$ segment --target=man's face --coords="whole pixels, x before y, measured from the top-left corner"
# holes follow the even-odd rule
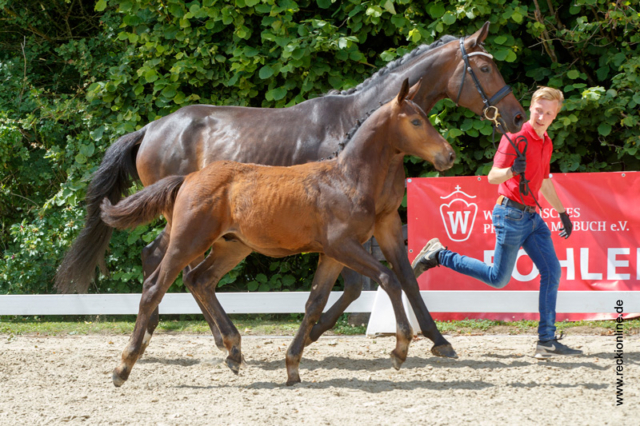
[[[542,136],[554,120],[556,118],[559,108],[558,102],[554,100],[549,100],[539,99],[530,105],[530,123],[538,135]]]

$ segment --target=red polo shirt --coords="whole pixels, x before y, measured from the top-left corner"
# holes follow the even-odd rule
[[[523,126],[520,132],[508,135],[514,143],[519,135],[525,136],[528,142],[526,154],[526,168],[525,175],[529,182],[529,187],[531,191],[528,195],[521,198],[519,188],[520,176],[516,176],[499,185],[498,193],[512,200],[530,206],[536,205],[533,197],[531,193],[535,194],[536,198],[540,198],[538,194],[542,184],[543,180],[549,177],[551,156],[553,151],[553,144],[546,131],[543,138],[539,137],[528,121]],[[494,158],[493,166],[497,168],[510,168],[513,164],[516,157],[514,148],[509,142],[505,135],[503,135]],[[523,141],[518,142],[518,148],[522,153],[525,145]]]

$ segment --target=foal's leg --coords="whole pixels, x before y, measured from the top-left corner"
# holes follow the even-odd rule
[[[359,244],[355,242],[341,242],[331,246],[331,253],[325,252],[333,258],[340,259],[341,263],[357,272],[370,278],[377,282],[388,294],[394,310],[397,326],[396,341],[396,349],[390,354],[395,368],[399,369],[402,364],[406,359],[408,352],[408,348],[412,338],[412,332],[404,308],[402,301],[401,285],[394,273],[379,262]]]
[[[430,352],[437,356],[453,358],[457,358],[457,354],[451,345],[443,336],[438,329],[420,293],[418,284],[409,262],[404,243],[401,220],[396,211],[377,220],[374,234],[385,257],[390,263],[402,286],[414,311],[423,334],[435,343]]]
[[[300,382],[299,370],[299,366],[305,344],[312,327],[317,322],[320,317],[329,297],[332,288],[343,266],[335,260],[321,253],[316,272],[313,279],[312,288],[307,302],[305,308],[305,315],[297,333],[288,349],[286,357],[286,365],[288,378],[286,384],[291,385]]]
[[[194,297],[195,300],[203,314],[206,321],[213,335],[215,344],[218,349],[224,352],[227,352],[221,333],[209,311],[205,307],[197,297]],[[183,277],[185,277],[205,259],[203,254],[201,255],[188,266],[183,272]],[[191,283],[184,279],[184,283],[191,293],[194,294],[194,290],[191,286]]]
[[[143,248],[142,255],[143,282],[147,280],[158,267],[164,256],[169,242],[170,224],[168,223],[164,230],[150,244]],[[159,322],[159,310],[157,307],[151,315],[143,341],[141,355],[144,353],[157,326]]]
[[[344,292],[332,306],[325,312],[321,316],[319,320],[313,327],[305,344],[306,345],[317,341],[324,332],[334,327],[337,321],[351,303],[359,297],[362,291],[361,275],[348,268],[343,268],[341,274],[344,279]]]
[[[189,263],[190,259],[183,254],[187,250],[180,250],[172,249],[171,243],[167,253],[157,269],[150,276],[144,283],[143,287],[143,291],[140,303],[139,311],[134,330],[129,342],[122,354],[122,361],[119,366],[114,369],[112,379],[115,386],[121,386],[128,378],[133,366],[142,353],[144,336],[147,332],[148,325],[153,313],[156,309],[170,285],[174,282],[181,270]]]
[[[145,280],[155,271],[162,260],[165,254],[169,241],[170,225],[168,222],[167,226],[155,240],[144,248],[142,252],[142,257],[143,275]],[[197,298],[195,298],[212,332],[216,346],[222,351],[226,350],[223,344],[221,335],[215,323],[209,314],[202,306]],[[152,314],[147,328],[147,332],[144,336],[142,354],[146,350],[155,329],[159,322],[159,310],[157,307]],[[202,261],[203,255],[200,258],[190,264],[194,267]]]
[[[209,255],[197,266],[184,277],[185,284],[189,283],[189,287],[204,312],[208,313],[215,323],[216,328],[220,330],[222,343],[228,355],[225,361],[228,367],[237,375],[243,360],[241,350],[241,338],[237,329],[233,324],[216,297],[215,292],[218,281],[243,259],[250,254],[252,250],[240,242],[232,242],[216,241]]]

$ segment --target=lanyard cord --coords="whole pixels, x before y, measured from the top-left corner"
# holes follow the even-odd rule
[[[505,155],[510,155],[518,157],[526,156],[528,142],[527,138],[523,135],[516,137],[516,142],[512,141],[507,132],[505,130],[504,135],[515,150],[516,154],[501,152]],[[542,212],[542,208],[533,192],[529,186],[529,180],[525,177],[526,170],[526,166],[524,171],[520,174],[519,185],[519,192],[521,203],[525,206],[523,195],[527,195],[530,193],[541,213]],[[492,143],[497,152],[499,152],[496,146],[495,141],[496,130],[497,126],[501,126],[501,120],[498,116],[494,122],[492,141]],[[524,150],[520,152],[518,145],[522,142],[524,142]]]

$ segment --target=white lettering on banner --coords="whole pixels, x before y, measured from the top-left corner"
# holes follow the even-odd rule
[[[606,221],[573,221],[572,223],[574,232],[580,231],[597,232],[602,232],[607,231],[606,225]],[[559,231],[563,226],[561,222],[548,222],[549,227],[552,232]]]
[[[628,230],[627,225],[628,222],[627,221],[621,222],[623,221],[618,221],[618,224],[612,224],[611,227],[611,231],[623,231]]]
[[[617,255],[630,255],[630,248],[608,248],[607,265],[607,280],[630,280],[631,274],[617,273],[616,268],[630,267],[628,260],[618,260]],[[580,248],[580,280],[585,281],[599,281],[603,279],[603,273],[589,271],[589,248]],[[566,260],[559,260],[561,268],[566,268],[566,273],[563,275],[566,280],[575,280],[576,276],[575,272],[576,268],[574,252],[574,248],[566,248]],[[516,265],[512,273],[512,277],[519,281],[525,282],[533,280],[540,274],[538,270],[534,264],[533,269],[526,275],[522,274],[518,269],[517,263],[521,256],[527,255],[524,250],[520,249],[517,256]],[[484,250],[484,263],[493,267],[495,250]],[[640,281],[640,248],[637,249],[636,279]]]
[[[584,280],[602,280],[602,273],[591,273],[588,271],[589,265],[589,248],[580,248],[580,262],[581,278]]]
[[[540,214],[543,219],[554,218],[556,219],[559,218],[559,215],[555,209],[551,208],[543,208]],[[581,215],[580,208],[567,208],[566,211],[569,217],[574,218],[579,218]]]
[[[490,210],[484,210],[484,219],[487,220],[492,220],[492,211]]]
[[[607,258],[607,280],[630,280],[630,274],[620,274],[616,273],[616,267],[629,267],[629,260],[617,260],[617,254],[626,255],[630,254],[629,248],[609,248]]]
[[[539,274],[539,272],[535,265],[533,265],[532,269],[527,275],[523,275],[518,269],[518,259],[522,256],[526,256],[526,252],[522,249],[520,249],[517,256],[516,263],[512,272],[512,278],[524,282],[530,281],[536,278]],[[484,263],[490,266],[493,266],[494,260],[495,250],[484,250]]]
[[[519,249],[517,258],[515,266],[512,273],[512,277],[519,281],[525,282],[530,281],[537,277],[540,273],[534,264],[530,273],[526,275],[521,274],[518,268],[518,261],[521,256],[526,255],[526,253],[523,249]]]
[[[484,253],[484,263],[488,265],[489,266],[493,266],[493,258],[495,251],[496,250],[485,250]]]
[[[493,224],[492,223],[488,223],[483,225],[483,232],[484,234],[491,233],[491,234],[495,233],[495,228]]]
[[[559,261],[561,268],[563,267],[567,268],[566,276],[566,280],[575,280],[575,269],[574,252],[573,248],[566,248],[566,260],[561,260]]]
[[[448,236],[451,241],[460,242],[468,240],[471,235],[477,214],[478,210],[477,204],[468,202],[464,199],[460,198],[456,198],[449,202],[449,204],[442,204],[440,207],[441,216]],[[461,191],[461,186],[455,186],[456,191],[448,195],[440,198],[446,199],[456,194],[461,194],[469,198],[476,198],[476,196],[471,196]]]
[[[454,212],[450,211],[446,212],[449,217],[449,221],[451,225],[451,229],[453,234],[458,234],[458,227],[460,227],[460,232],[465,235],[467,232],[468,219],[471,212],[469,211],[463,211],[465,212],[457,211]],[[464,219],[462,219],[463,213],[464,215]]]

